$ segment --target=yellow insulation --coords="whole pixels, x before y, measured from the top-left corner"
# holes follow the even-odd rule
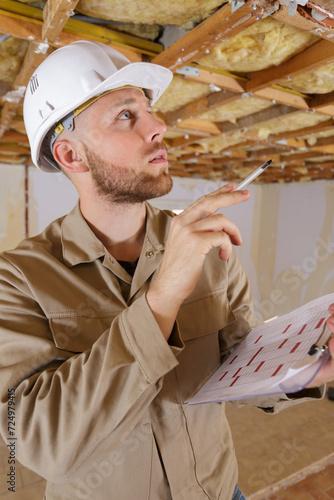
[[[328,116],[322,114],[299,111],[265,123],[253,127],[249,127],[249,130],[257,133],[259,138],[265,140],[272,134],[279,134],[285,132],[302,129],[307,123],[307,126],[314,126],[323,121],[328,120]]]
[[[237,131],[228,135],[224,135],[213,138],[207,139],[200,142],[200,145],[204,148],[205,152],[215,154],[228,147],[241,143],[242,148],[242,142],[245,140],[241,131]]]
[[[278,65],[303,50],[310,45],[319,40],[317,36],[277,20],[271,17],[267,17],[251,26],[237,35],[216,47],[207,55],[197,61],[199,64],[215,68],[219,68],[231,71],[248,73],[264,69],[274,65]]]
[[[181,75],[175,75],[169,87],[157,102],[154,107],[154,111],[158,111],[165,113],[169,111],[173,111],[195,100],[205,96],[211,93],[209,85],[185,80]]]
[[[300,139],[302,139],[306,140],[309,146],[315,146],[317,143],[317,139],[329,137],[334,135],[334,122],[333,124],[333,130],[328,130],[314,134],[303,136],[300,137]],[[334,136],[333,138],[333,145],[334,143]]]
[[[14,81],[16,76],[19,71],[21,64],[28,46],[28,41],[23,40],[16,38],[12,37],[3,41],[0,45],[0,80],[10,83]]]
[[[197,23],[208,17],[211,13],[224,2],[221,0],[152,0],[103,0],[103,2],[96,0],[80,0],[76,8],[80,12],[87,15],[98,18],[126,22],[131,22],[149,24],[172,25],[183,26],[189,23]]]
[[[281,86],[304,93],[314,94],[323,93],[328,93],[334,90],[334,63],[330,63],[316,69],[318,70],[308,72],[295,77],[288,82],[283,82]]]
[[[209,120],[216,122],[229,121],[233,123],[238,119],[263,110],[273,106],[273,103],[270,101],[246,95],[242,97],[236,101],[219,107],[215,109],[202,114],[197,117],[197,118]]]
[[[160,31],[160,26],[156,24],[151,25],[143,24],[129,24],[123,23],[125,24],[106,24],[105,27],[116,31],[123,32],[142,38],[147,40],[154,41],[158,38]]]

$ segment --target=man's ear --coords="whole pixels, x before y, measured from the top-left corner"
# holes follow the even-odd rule
[[[81,173],[89,171],[84,158],[77,152],[72,143],[66,140],[60,140],[55,143],[53,150],[53,154],[56,161],[64,169],[69,172],[77,173]]]

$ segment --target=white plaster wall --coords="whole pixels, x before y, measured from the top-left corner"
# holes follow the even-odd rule
[[[251,197],[246,203],[225,208],[222,212],[237,224],[243,237],[243,245],[237,248],[237,252],[249,278],[254,299],[255,309],[260,320],[285,313],[311,300],[334,290],[334,180],[299,184],[250,185]],[[38,233],[52,220],[69,212],[77,201],[77,194],[70,182],[61,174],[44,174],[31,167],[29,171],[29,229],[30,236]],[[198,179],[180,179],[174,179],[174,186],[172,192],[164,198],[153,200],[153,204],[161,208],[176,209],[184,209],[199,197],[213,191],[223,185]],[[16,218],[14,227],[6,217],[13,218],[14,207],[19,207],[22,193],[18,194],[19,188],[22,184],[21,170],[7,173],[6,188],[2,188],[1,204],[3,240],[6,245],[22,236],[22,223]]]
[[[29,236],[35,235],[42,231],[50,222],[70,212],[77,202],[78,196],[73,184],[62,174],[43,173],[39,171],[34,167],[29,167]]]
[[[249,279],[254,299],[255,309],[260,320],[283,314],[320,296],[334,291],[334,180],[308,183],[257,185],[250,186],[251,198],[245,203],[226,208],[222,212],[237,224],[243,237],[243,245],[237,248],[237,252]],[[158,204],[164,208],[172,208],[175,196],[177,208],[184,208],[198,197],[220,187],[217,183],[193,180],[176,180],[174,190]]]

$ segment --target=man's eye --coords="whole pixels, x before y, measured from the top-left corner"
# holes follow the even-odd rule
[[[131,115],[129,111],[125,111],[123,112],[119,115],[119,119],[123,120],[127,120],[131,118]]]

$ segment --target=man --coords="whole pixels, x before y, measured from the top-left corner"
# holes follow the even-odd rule
[[[172,186],[163,138],[166,126],[153,116],[151,106],[168,85],[172,75],[164,68],[144,63],[131,64],[113,49],[97,43],[81,41],[55,51],[34,73],[26,96],[24,112],[34,163],[44,171],[64,171],[79,192],[79,204],[70,214],[54,222],[40,235],[22,242],[16,250],[4,253],[1,258],[0,315],[1,356],[0,360],[1,414],[1,433],[7,439],[7,412],[9,400],[14,393],[18,458],[22,463],[47,479],[46,500],[88,499],[92,500],[243,499],[237,485],[237,465],[223,404],[188,406],[187,402],[218,365],[220,361],[247,333],[255,323],[248,283],[232,247],[242,242],[238,228],[216,210],[249,199],[249,191],[232,192],[234,185],[230,184],[199,200],[177,217],[153,208],[146,200],[168,193]],[[315,387],[289,398],[284,395],[249,402],[269,412],[273,412],[304,397],[320,398],[323,391]],[[333,361],[322,374],[315,385],[333,377]],[[333,330],[334,309],[328,324]]]

